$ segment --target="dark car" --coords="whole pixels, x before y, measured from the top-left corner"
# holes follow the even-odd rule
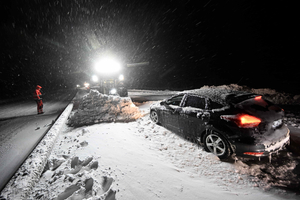
[[[240,156],[254,156],[258,157],[267,156],[282,149],[289,141],[289,130],[283,122],[284,110],[268,101],[259,95],[250,93],[234,91],[235,92],[206,90],[202,90],[190,92],[183,92],[161,102],[154,104],[150,107],[150,117],[153,122],[161,125],[189,140],[200,143],[206,150],[215,154],[221,159],[227,158],[233,154]]]

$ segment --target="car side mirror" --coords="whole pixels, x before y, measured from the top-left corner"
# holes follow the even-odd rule
[[[174,110],[167,102],[163,101],[159,103],[161,104],[160,105],[164,106],[166,109],[174,111],[172,110]]]

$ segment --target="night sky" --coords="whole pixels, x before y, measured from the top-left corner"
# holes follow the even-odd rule
[[[267,87],[287,92],[300,93],[297,89],[300,82],[299,57],[299,12],[296,5],[296,1],[250,1],[238,0],[232,1],[218,0],[192,1],[184,0],[180,1],[162,0],[158,1],[150,0],[60,0],[53,1],[41,0],[13,1],[1,1],[1,24],[1,66],[0,70],[1,98],[8,98],[13,96],[30,95],[36,84],[42,85],[44,91],[57,89],[72,88],[88,79],[93,73],[93,62],[98,57],[109,53],[115,55],[125,65],[126,63],[149,62],[148,66],[128,68],[124,71],[129,88],[150,89],[186,89],[199,88],[205,85],[219,85],[233,83],[258,88]]]

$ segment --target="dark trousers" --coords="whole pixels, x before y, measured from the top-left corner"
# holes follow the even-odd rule
[[[36,100],[37,106],[37,111],[38,113],[42,113],[43,111],[43,104],[42,100]]]

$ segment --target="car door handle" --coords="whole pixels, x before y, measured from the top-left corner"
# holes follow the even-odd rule
[[[209,119],[210,117],[210,113],[208,112],[201,112],[197,113],[197,118],[199,118],[203,120],[205,119]]]
[[[201,118],[202,120],[203,116],[203,112],[198,112],[197,114],[197,118]]]

